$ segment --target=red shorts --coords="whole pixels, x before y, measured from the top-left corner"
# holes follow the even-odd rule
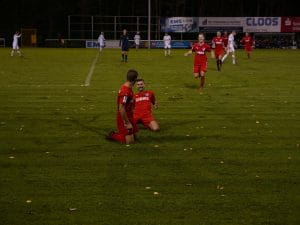
[[[215,51],[215,58],[218,59],[219,59],[219,55],[220,56],[222,57],[224,53],[224,51],[222,50],[217,50],[219,51]]]
[[[245,51],[250,52],[252,52],[252,46],[245,46]]]
[[[152,114],[151,113],[141,114],[136,113],[135,115],[134,113],[134,118],[135,124],[141,123],[146,127],[148,127],[151,122],[155,120]]]
[[[194,63],[194,70],[193,68],[194,73],[200,74],[198,73],[202,72],[206,72],[207,70],[207,62],[202,62],[204,63],[197,64],[195,65]]]
[[[129,135],[131,135],[137,133],[138,130],[133,118],[128,118],[131,123],[133,127],[133,129],[131,130],[129,130],[125,127],[124,122],[119,114],[117,116],[117,123],[118,133],[124,135],[124,136]]]

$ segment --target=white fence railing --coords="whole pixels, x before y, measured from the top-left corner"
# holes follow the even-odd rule
[[[112,39],[117,40],[122,32],[123,29],[127,29],[129,33],[133,34],[138,31],[139,31],[142,38],[146,39],[148,32],[148,16],[108,16],[86,15],[68,15],[68,39],[76,38],[85,39],[95,39],[99,36],[100,32],[104,32],[107,39]],[[160,38],[160,17],[155,17],[151,17],[151,30],[152,38],[156,39]]]

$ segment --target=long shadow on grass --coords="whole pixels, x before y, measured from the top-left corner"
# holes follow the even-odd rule
[[[151,136],[144,136],[144,135],[139,138],[141,142],[148,142],[163,143],[161,142],[167,143],[171,143],[185,141],[194,141],[201,140],[201,137],[191,136],[186,136],[186,134],[179,135],[169,134],[162,134],[162,132],[157,132],[159,133],[152,133]],[[78,126],[82,129],[95,133],[101,136],[105,136],[108,132],[107,130],[96,127],[89,126],[75,119],[69,120],[74,124]],[[162,126],[163,133],[164,132],[175,128],[173,123],[167,123]],[[190,123],[194,123],[194,121],[182,121],[178,122],[177,120],[176,125],[177,126],[185,125]],[[147,130],[147,129],[139,125],[139,129],[143,130]]]
[[[199,84],[197,83],[186,83],[183,85],[187,88],[192,89],[199,89]]]
[[[141,142],[150,143],[148,142],[157,143],[172,143],[181,142],[185,141],[190,142],[192,141],[194,143],[197,141],[201,141],[202,138],[201,137],[191,136],[187,137],[186,135],[175,135],[167,134],[169,135],[157,136],[143,136],[139,137],[139,141]]]
[[[107,134],[109,132],[106,130],[102,129],[98,127],[95,127],[89,126],[85,124],[84,124],[78,120],[74,119],[73,119],[69,121],[73,122],[72,123],[80,127],[85,130],[90,131],[99,135],[103,136]]]
[[[194,129],[202,125],[201,120],[188,120],[190,121],[184,120],[176,120],[172,121],[166,121],[160,122],[161,130],[165,131],[167,130],[182,129],[183,126],[190,126],[190,129]],[[197,117],[201,119],[206,117],[200,115]],[[189,132],[189,130],[186,131]]]

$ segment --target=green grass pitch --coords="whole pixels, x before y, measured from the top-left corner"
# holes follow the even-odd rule
[[[130,50],[128,64],[122,64],[120,50],[105,49],[97,61],[89,88],[83,85],[98,50],[74,49],[23,49],[24,57],[11,57],[9,48],[0,50],[0,225],[79,224],[128,225],[300,225],[300,50],[255,50],[251,60],[247,60],[244,51],[237,51],[237,65],[232,65],[229,57],[223,67],[222,73],[217,71],[214,61],[210,58],[204,94],[198,94],[199,81],[194,79],[192,73],[192,57],[183,57],[185,50],[173,50],[171,57],[165,57],[162,50]],[[124,80],[127,69],[136,69],[145,80],[150,90],[154,91],[159,103],[159,109],[153,113],[161,125],[160,133],[152,133],[144,129],[140,130],[138,143],[128,146],[106,141],[103,136],[115,128],[116,97],[119,86]]]

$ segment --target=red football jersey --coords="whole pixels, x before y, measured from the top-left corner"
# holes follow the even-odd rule
[[[210,46],[208,44],[204,43],[201,44],[197,42],[198,43],[193,44],[192,49],[193,52],[195,52],[194,63],[196,65],[197,65],[208,62],[207,61],[207,59],[206,52],[210,52],[211,50]]]
[[[253,43],[252,38],[251,36],[244,36],[241,42],[246,46],[244,47],[251,47]]]
[[[227,47],[228,43],[228,35],[223,35],[222,39],[223,37],[224,46]]]
[[[223,51],[224,47],[224,42],[222,37],[214,37],[212,40],[212,42],[216,52],[218,52]]]
[[[156,100],[155,99],[154,93],[150,91],[142,91],[144,92],[139,92],[135,94],[134,95],[134,101],[135,107],[134,109],[135,113],[151,113],[152,108],[152,104],[154,105]]]
[[[119,111],[119,104],[121,104],[125,105],[125,109],[128,117],[132,117],[133,115],[133,106],[134,108],[133,93],[132,88],[128,87],[124,85],[122,85],[119,91],[117,100],[118,108],[118,113]]]

